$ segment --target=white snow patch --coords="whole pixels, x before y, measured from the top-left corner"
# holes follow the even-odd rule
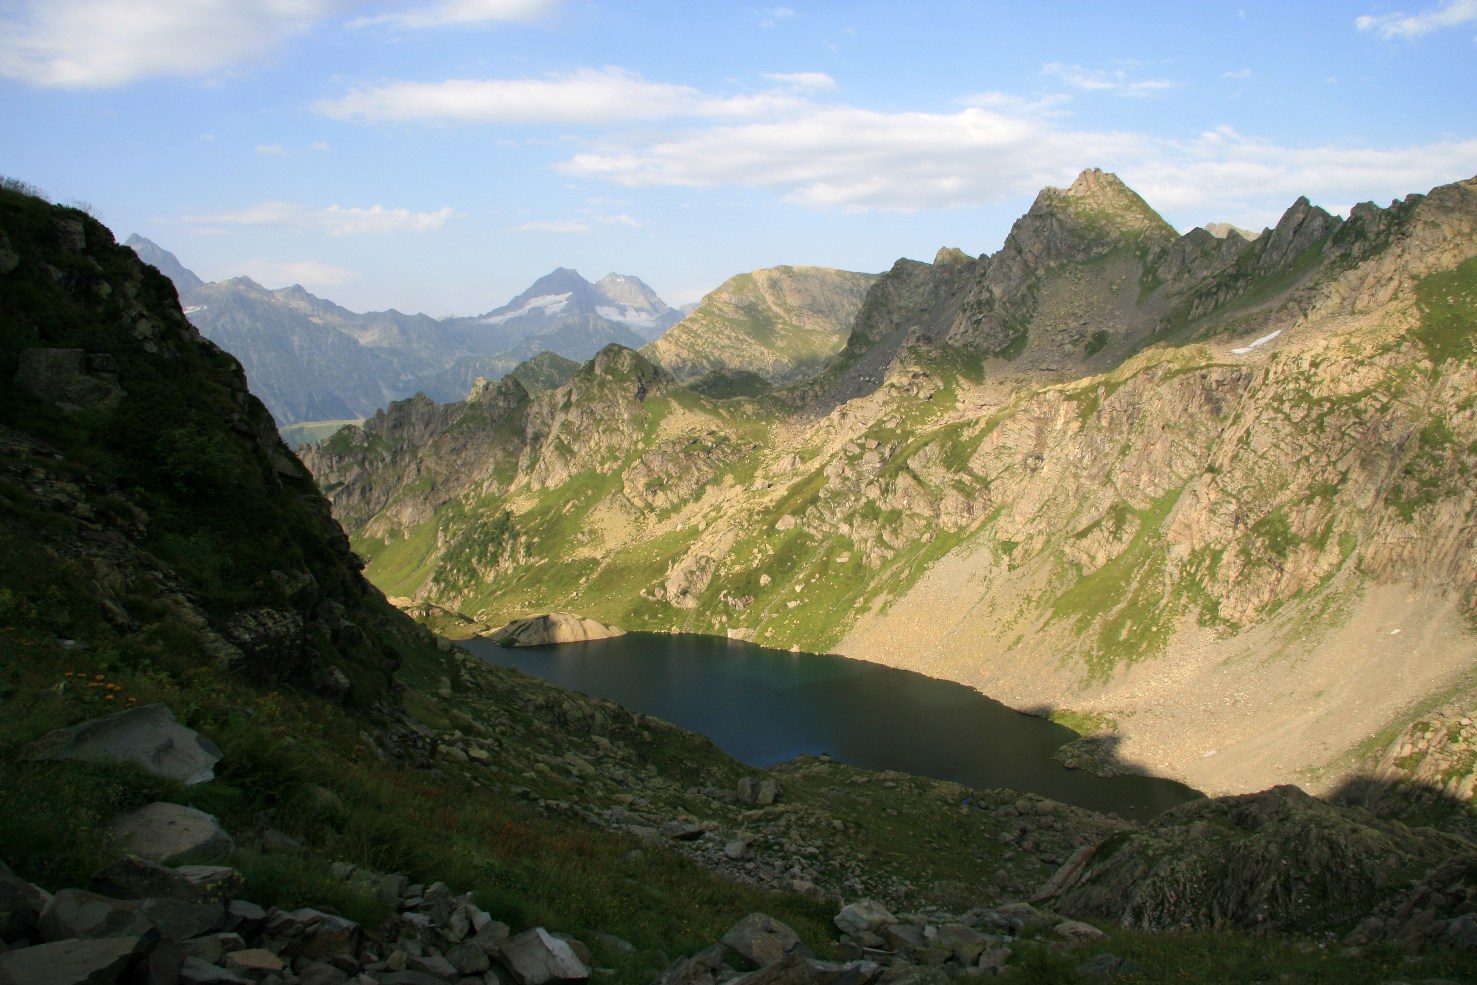
[[[566,292],[558,295],[544,295],[531,298],[521,308],[506,313],[486,316],[478,321],[484,324],[500,324],[511,319],[536,312],[545,315],[557,314],[567,306],[572,292]]]
[[[617,306],[597,306],[596,311],[601,317],[630,326],[651,328],[655,326],[657,317],[654,313],[634,308],[628,305]]]
[[[1245,347],[1233,348],[1231,352],[1238,355],[1246,354],[1258,347],[1275,339],[1282,334],[1282,330],[1279,329],[1254,341]]]

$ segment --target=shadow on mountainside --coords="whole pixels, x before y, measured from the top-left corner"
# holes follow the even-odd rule
[[[1070,734],[1075,732],[1075,737],[1067,738],[1051,757],[1069,769],[1078,769],[1105,777],[1136,775],[1169,780],[1145,765],[1124,759],[1121,755],[1122,737],[1114,732],[1110,720],[1076,713],[1047,704],[1018,709],[1023,713],[1051,721]]]
[[[1362,808],[1378,818],[1399,821],[1408,825],[1430,827],[1477,842],[1477,809],[1472,802],[1452,792],[1449,788],[1417,779],[1364,774],[1347,778],[1324,799],[1341,806]]]

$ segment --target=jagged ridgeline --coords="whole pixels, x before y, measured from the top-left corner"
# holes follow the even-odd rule
[[[1477,578],[1472,469],[1477,450],[1477,184],[1467,180],[1340,219],[1299,199],[1274,227],[1250,238],[1235,230],[1176,232],[1113,175],[1088,170],[1068,190],[1046,189],[991,257],[942,250],[931,264],[902,259],[867,290],[844,347],[817,377],[777,389],[752,376],[683,386],[644,354],[610,346],[560,387],[533,396],[508,380],[451,405],[406,400],[311,451],[306,458],[382,589],[490,624],[544,610],[570,610],[624,627],[686,630],[868,657],[971,683],[1018,707],[1075,705],[1118,723],[1128,759],[1213,790],[1320,780],[1306,772],[1358,751],[1417,705],[1466,686]]]
[[[424,640],[368,583],[309,474],[281,443],[268,412],[248,391],[238,362],[202,338],[181,313],[173,285],[89,217],[7,189],[0,194],[0,405],[0,563],[7,576],[0,594],[0,621],[13,633],[34,621],[56,637],[74,640],[126,639],[127,660],[158,660],[161,667],[216,666],[254,679],[303,686],[364,706],[384,694],[407,641]]]

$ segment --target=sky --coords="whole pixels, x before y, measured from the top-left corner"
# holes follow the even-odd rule
[[[692,302],[739,272],[785,264],[883,272],[900,256],[930,261],[941,246],[992,254],[1043,186],[1064,187],[1090,166],[1115,172],[1181,232],[1211,222],[1267,227],[1301,195],[1335,213],[1477,176],[1477,0],[951,2],[608,0],[0,0],[0,172],[92,212],[122,239],[135,232],[161,245],[207,281],[247,275],[273,289],[295,283],[351,309],[473,315],[498,307],[555,267],[572,267],[592,281],[612,272],[640,276],[671,305]]]

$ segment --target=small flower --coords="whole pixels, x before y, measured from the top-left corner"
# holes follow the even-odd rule
[[[111,694],[105,694],[105,699],[110,701],[115,699],[115,695]]]

